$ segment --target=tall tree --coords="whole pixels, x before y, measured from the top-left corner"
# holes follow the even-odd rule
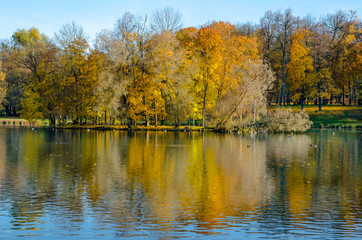
[[[307,45],[311,34],[308,30],[299,29],[292,35],[292,40],[290,57],[290,61],[287,68],[287,74],[288,72],[290,90],[292,91],[294,100],[300,101],[301,107],[302,111],[305,99],[310,96],[311,90],[313,89],[315,81],[315,74],[313,63],[313,59],[310,55],[310,49]]]
[[[10,102],[15,99],[21,99],[22,108],[21,113],[23,117],[28,119],[43,118],[47,118],[51,119],[57,107],[55,100],[57,87],[52,84],[54,76],[56,61],[56,54],[57,50],[55,46],[45,35],[40,33],[35,27],[28,30],[20,29],[14,33],[11,40],[6,48],[3,48],[6,53],[3,56],[6,63],[6,67],[8,72],[7,79],[10,92],[7,99]],[[23,85],[19,84],[23,81]]]
[[[256,100],[259,101],[260,106],[266,108],[266,94],[267,90],[271,87],[275,77],[271,68],[260,60],[255,61],[247,60],[243,65],[236,69],[235,76],[235,81],[236,83],[232,89],[225,95],[223,103],[223,111],[221,115],[222,116],[216,125],[216,129],[222,129],[226,127],[237,127],[237,124],[230,123],[233,117],[239,117],[245,103],[246,104],[251,100],[253,105],[255,106]],[[228,124],[232,124],[233,126],[228,126]],[[255,107],[254,108],[254,114],[255,112]]]
[[[127,49],[125,40],[113,32],[106,30],[103,31],[97,35],[96,43],[95,45],[97,50],[103,54],[103,59],[104,59],[101,71],[100,70],[99,81],[96,87],[97,104],[96,109],[97,113],[101,115],[104,114],[104,122],[106,123],[108,114],[110,119],[120,118],[123,122],[128,118],[126,104],[127,87],[129,83],[129,79],[126,68],[130,64],[129,55],[129,49]]]
[[[74,123],[81,123],[81,119],[85,121],[91,112],[95,104],[94,90],[98,80],[98,70],[102,61],[99,53],[90,49],[86,38],[83,32],[83,28],[73,23],[63,25],[62,27],[56,35],[56,39],[61,49],[60,55],[59,57],[62,70],[61,75],[62,94],[61,99],[63,102],[63,108],[64,114],[71,117]]]
[[[296,22],[296,21],[292,14],[292,10],[288,8],[282,13],[278,12],[275,17],[276,31],[276,38],[278,45],[279,43],[279,48],[282,53],[282,63],[281,61],[282,69],[282,82],[280,92],[279,101],[279,105],[283,104],[282,103],[285,88],[286,84],[286,76],[285,74],[288,57],[288,48],[291,42],[291,37],[293,33]]]
[[[262,51],[266,59],[272,66],[275,71],[280,71],[280,92],[278,100],[279,105],[282,104],[285,91],[286,83],[286,73],[285,75],[286,68],[289,58],[289,49],[291,42],[291,37],[294,31],[296,24],[296,18],[292,15],[292,11],[289,7],[282,12],[281,11],[273,12],[268,10],[260,20],[260,25],[258,34],[260,38]]]
[[[186,71],[191,70],[188,68],[189,64],[186,58],[185,51],[181,47],[174,33],[169,31],[164,31],[159,34],[154,34],[150,41],[152,60],[152,68],[155,84],[157,84],[163,99],[164,100],[155,104],[155,116],[158,120],[164,110],[168,115],[174,121],[175,125],[179,125],[181,121],[186,120],[189,115],[190,109],[190,97],[188,96],[188,86],[190,82],[190,77],[186,76]]]
[[[340,88],[342,96],[342,104],[345,105],[345,97],[346,91],[349,87],[348,80],[346,72],[346,64],[347,46],[353,42],[356,19],[356,11],[351,11],[347,12],[338,9],[335,13],[324,16],[321,21],[323,30],[327,33],[329,38],[329,42],[327,46],[329,52],[328,61],[330,62],[331,74],[332,79],[335,81],[336,85]]]
[[[215,106],[216,94],[216,82],[218,67],[220,63],[221,59],[222,40],[222,34],[216,29],[209,26],[203,26],[198,32],[196,40],[195,51],[195,55],[197,59],[198,67],[198,72],[195,79],[195,92],[197,97],[196,100],[197,105],[202,109],[202,114],[203,124],[204,128],[207,124],[206,119],[207,121],[207,110],[212,108]]]

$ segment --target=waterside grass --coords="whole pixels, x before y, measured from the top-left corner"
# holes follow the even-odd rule
[[[362,111],[361,107],[354,106],[332,105],[323,106],[321,111],[318,110],[318,105],[304,105],[304,111],[309,115],[310,119],[313,123],[312,128],[362,128]],[[75,125],[70,123],[62,125],[53,126],[49,126],[49,121],[45,119],[43,120],[37,120],[33,121],[28,125],[33,125],[39,127],[54,127],[62,129],[108,130],[129,130],[127,125],[95,125],[87,124],[81,125],[79,124]],[[214,130],[211,128],[204,128],[200,126],[181,126],[177,127],[171,126],[149,126],[139,125],[137,126],[132,126],[130,130],[141,131],[187,131]],[[0,117],[0,125],[7,126],[16,126],[21,125],[18,123],[27,120],[17,117]],[[300,105],[288,105],[286,106],[281,106],[280,108],[289,108],[296,112],[300,111]],[[270,110],[279,108],[278,106],[272,106]]]
[[[362,128],[362,111],[361,107],[353,106],[334,105],[330,105],[322,106],[322,110],[319,111],[318,105],[304,105],[304,111],[309,115],[310,119],[313,123],[312,128]],[[288,106],[283,106],[280,108],[290,108],[294,111],[300,111],[300,105],[290,105]],[[274,105],[272,108],[276,108]]]

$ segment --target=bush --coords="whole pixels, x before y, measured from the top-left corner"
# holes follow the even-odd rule
[[[303,111],[299,112],[294,112],[290,109],[277,109],[274,111],[270,111],[267,116],[267,128],[272,132],[304,132],[311,128],[312,124],[312,123],[309,119],[309,118],[308,114]]]

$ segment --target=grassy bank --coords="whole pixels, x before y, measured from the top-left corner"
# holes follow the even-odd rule
[[[360,106],[359,110],[356,106],[344,106],[340,105],[324,106],[322,107],[322,111],[318,111],[318,105],[308,105],[304,107],[304,111],[307,112],[310,117],[310,119],[313,123],[313,128],[362,128],[362,110]],[[177,127],[171,126],[148,126],[150,127],[142,126],[132,126],[132,130],[145,131],[145,130],[154,131],[199,131],[203,127],[195,126],[196,127],[184,126]],[[106,130],[128,130],[128,127],[125,125],[78,125],[69,124],[65,125],[60,125],[56,128],[67,129],[83,129]],[[35,125],[40,126],[49,126],[48,120],[37,120]],[[25,120],[24,119],[13,117],[1,117],[0,120],[15,121]],[[283,106],[280,108],[290,108],[294,111],[300,111],[300,105],[291,105],[289,106]],[[273,105],[272,109],[276,109],[278,107]]]
[[[361,107],[357,108],[357,106],[353,106],[331,105],[323,106],[321,111],[318,110],[318,105],[308,105],[304,107],[304,111],[307,112],[310,117],[310,119],[313,123],[313,128],[322,128],[320,127],[329,128],[341,127],[344,128],[362,128],[362,111]],[[300,111],[300,105],[292,105],[290,106],[282,106],[283,109],[289,107],[295,111]]]

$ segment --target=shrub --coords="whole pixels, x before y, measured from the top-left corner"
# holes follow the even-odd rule
[[[294,112],[290,109],[277,109],[274,111],[270,111],[267,116],[267,128],[272,132],[304,132],[311,128],[312,124],[312,123],[309,119],[309,118],[308,114],[303,111],[299,112]]]

